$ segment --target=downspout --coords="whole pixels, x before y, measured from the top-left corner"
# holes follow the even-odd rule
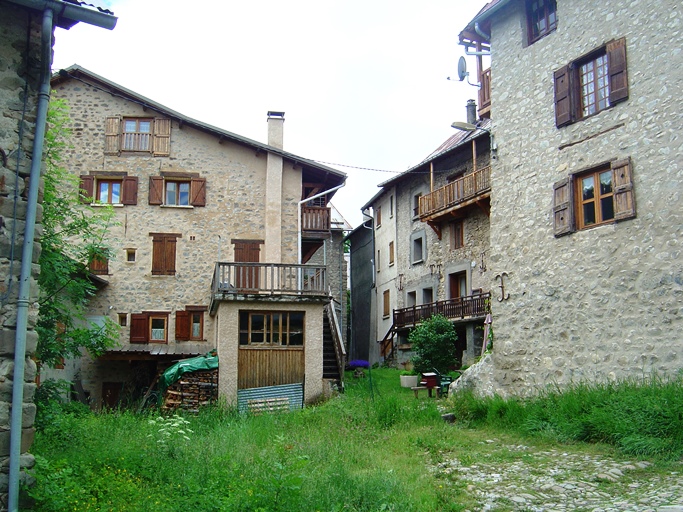
[[[13,384],[10,426],[10,452],[8,494],[8,512],[18,512],[23,405],[27,330],[35,230],[38,200],[48,108],[49,107],[54,9],[59,10],[58,14],[77,21],[82,21],[104,28],[113,29],[118,19],[113,16],[59,1],[49,0],[11,0],[16,4],[35,9],[44,9],[41,36],[41,61],[42,65],[37,107],[36,126],[33,145],[22,255],[17,306]]]
[[[50,92],[50,80],[53,20],[54,12],[48,8],[43,14],[41,41],[41,53],[42,65],[37,110],[36,125],[29,182],[26,219],[17,304],[17,311],[12,400],[10,427],[10,453],[8,511],[13,512],[18,511],[18,499],[22,429],[24,376],[26,352],[26,342],[30,293],[30,287],[39,186],[43,157],[43,149]]]

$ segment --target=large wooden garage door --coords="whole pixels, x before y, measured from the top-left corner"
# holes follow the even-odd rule
[[[240,346],[238,358],[238,389],[243,389],[299,383],[304,382],[304,376],[305,368],[303,347],[271,348],[255,348],[248,346]]]

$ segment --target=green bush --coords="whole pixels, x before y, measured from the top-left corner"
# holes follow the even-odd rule
[[[441,315],[434,315],[413,329],[409,336],[409,341],[415,354],[411,360],[416,371],[422,373],[434,371],[445,374],[456,364],[456,349],[457,335],[454,327],[450,321]]]

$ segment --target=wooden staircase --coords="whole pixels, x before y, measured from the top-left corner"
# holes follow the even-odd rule
[[[341,385],[343,384],[344,370],[346,362],[346,353],[339,329],[333,303],[329,303],[325,310],[323,317],[323,378],[337,381]]]

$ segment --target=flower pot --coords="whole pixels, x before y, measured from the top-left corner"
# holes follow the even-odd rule
[[[402,388],[403,387],[409,388],[414,387],[418,385],[418,375],[400,375],[400,380]]]

